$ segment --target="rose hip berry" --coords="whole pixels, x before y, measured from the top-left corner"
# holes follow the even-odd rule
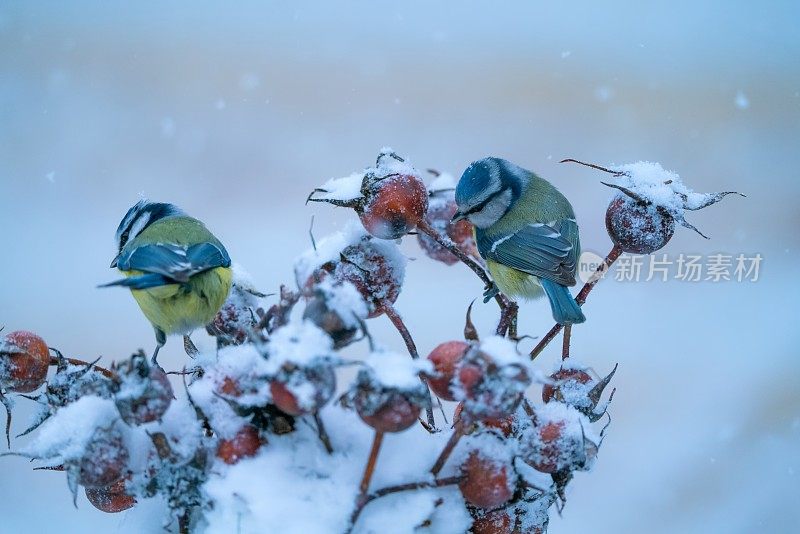
[[[561,402],[565,402],[565,395],[571,398],[571,394],[580,388],[588,390],[588,388],[581,388],[582,385],[591,384],[594,380],[587,372],[581,369],[562,368],[549,376],[549,378],[554,384],[545,384],[542,389],[542,398],[544,402],[556,401]]]
[[[261,437],[257,428],[249,424],[244,426],[230,439],[223,439],[219,443],[216,455],[227,464],[231,465],[235,464],[241,459],[255,456],[260,448],[266,441]]]
[[[434,193],[431,199],[430,205],[425,217],[429,225],[440,233],[449,237],[458,248],[467,255],[478,257],[477,248],[474,237],[472,224],[468,220],[463,219],[454,223],[450,221],[458,209],[454,199],[436,198],[443,193]],[[417,236],[418,242],[423,251],[431,258],[449,265],[459,262],[458,258],[426,234],[419,232]]]
[[[472,450],[467,459],[461,466],[462,479],[459,483],[459,487],[465,500],[474,506],[485,509],[495,509],[505,504],[513,497],[516,475],[510,462],[487,456],[481,450]]]
[[[530,379],[524,368],[518,364],[498,364],[486,353],[476,347],[469,351],[458,365],[455,378],[459,398],[464,401],[464,417],[470,420],[488,421],[505,419],[512,414],[521,402],[525,390],[530,383]]]
[[[435,394],[443,400],[452,401],[456,400],[453,388],[454,384],[454,379],[458,364],[471,347],[469,343],[457,340],[443,343],[439,345],[428,355],[428,359],[434,364],[434,374],[427,377],[428,383]]]
[[[6,335],[0,343],[0,388],[19,393],[29,393],[39,388],[45,382],[50,361],[49,350],[43,339],[35,334],[25,331],[15,331]]]
[[[474,520],[470,532],[473,534],[513,534],[515,525],[507,510],[501,509],[478,514]]]
[[[109,486],[122,478],[126,473],[129,456],[128,450],[125,446],[120,431],[114,427],[108,428],[99,427],[95,431],[77,464],[77,482],[84,487],[104,487]]]
[[[421,412],[421,406],[408,398],[400,392],[395,391],[389,392],[377,392],[361,388],[356,394],[354,400],[356,411],[364,422],[375,430],[382,432],[400,432],[407,429],[417,422]]]
[[[506,417],[495,419],[488,419],[480,422],[483,427],[498,431],[505,437],[509,437],[513,434],[515,418],[514,413]],[[456,407],[454,411],[454,415],[453,419],[454,425],[464,422],[466,424],[471,423],[470,418],[463,418],[464,403],[460,402]]]
[[[272,397],[272,402],[281,410],[287,414],[295,416],[314,413],[323,407],[332,397],[335,392],[336,384],[336,378],[332,365],[325,363],[303,367],[287,364],[281,370],[276,377],[270,381],[270,390]]]
[[[350,344],[355,339],[358,329],[343,318],[337,310],[331,308],[327,303],[323,295],[317,294],[308,301],[303,314],[303,318],[310,321],[328,334],[332,339],[334,344],[333,348],[337,350],[342,348]]]
[[[304,292],[308,295],[313,295],[313,289],[317,284],[330,277],[334,284],[348,282],[352,284],[367,304],[368,310],[368,318],[374,318],[380,316],[383,312],[384,303],[393,304],[398,298],[404,275],[404,270],[395,266],[381,250],[381,245],[373,242],[370,238],[365,238],[359,243],[345,247],[341,252],[339,259],[324,264],[312,274],[304,284]]]
[[[109,486],[93,488],[89,487],[85,488],[86,497],[95,508],[106,513],[118,513],[131,508],[136,504],[135,498],[127,492],[125,479],[121,479]]]
[[[139,425],[158,420],[165,414],[171,403],[173,396],[173,391],[166,373],[160,367],[151,365],[143,352],[133,355],[130,360],[117,368],[118,377],[118,389],[115,395],[115,403],[122,419],[130,425]]]
[[[418,177],[407,174],[398,174],[382,177],[365,177],[367,193],[363,207],[357,208],[358,215],[365,229],[372,235],[380,239],[398,239],[414,229],[425,215],[428,207],[428,194],[424,184]]]
[[[613,242],[625,252],[639,254],[650,254],[664,247],[674,234],[675,226],[675,220],[669,213],[654,206],[641,203],[629,197],[620,195],[613,200],[608,207],[605,220],[607,230]]]

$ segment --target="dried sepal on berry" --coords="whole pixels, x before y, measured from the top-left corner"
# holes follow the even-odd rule
[[[414,230],[425,215],[428,205],[428,193],[417,171],[402,158],[389,149],[384,147],[379,154],[375,166],[341,179],[331,180],[321,187],[313,191],[306,201],[313,202],[326,202],[339,206],[352,208],[356,211],[365,229],[372,235],[380,239],[395,240]]]
[[[559,368],[549,376],[542,389],[542,398],[545,403],[552,402],[560,402],[574,407],[588,418],[592,422],[596,422],[605,414],[608,400],[601,407],[600,398],[616,372],[616,365],[609,374],[601,379],[597,379],[589,373],[589,368],[571,359],[564,361]]]
[[[36,334],[26,331],[15,331],[4,336],[0,343],[0,389],[18,393],[30,393],[43,385],[46,379],[50,361],[50,356],[48,347],[44,340]]]

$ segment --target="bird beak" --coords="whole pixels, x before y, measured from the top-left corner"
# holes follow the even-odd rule
[[[466,218],[466,215],[465,215],[458,211],[457,210],[451,220],[451,224],[457,222]]]
[[[110,268],[114,268],[117,267],[118,259],[119,261],[120,254],[116,255],[118,256],[115,256],[110,265]]]

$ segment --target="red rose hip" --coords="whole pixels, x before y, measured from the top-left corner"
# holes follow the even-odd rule
[[[459,363],[470,348],[470,344],[466,342],[457,340],[443,343],[439,345],[428,355],[428,359],[434,364],[434,374],[427,377],[428,383],[435,394],[444,400],[451,401],[457,400],[453,392],[454,380],[457,369]]]
[[[0,344],[0,387],[16,393],[29,393],[39,388],[45,382],[50,361],[49,350],[43,339],[35,334],[25,331],[17,331],[7,334]]]
[[[474,506],[485,509],[495,509],[507,503],[513,496],[516,476],[511,463],[506,461],[490,457],[479,450],[472,450],[467,459],[461,466],[462,479],[459,483],[459,487],[465,500]]]

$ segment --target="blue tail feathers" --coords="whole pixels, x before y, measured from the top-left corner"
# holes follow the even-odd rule
[[[547,295],[551,306],[554,319],[559,323],[563,325],[583,323],[586,319],[580,307],[574,299],[566,286],[561,285],[555,282],[541,278],[540,282]]]

